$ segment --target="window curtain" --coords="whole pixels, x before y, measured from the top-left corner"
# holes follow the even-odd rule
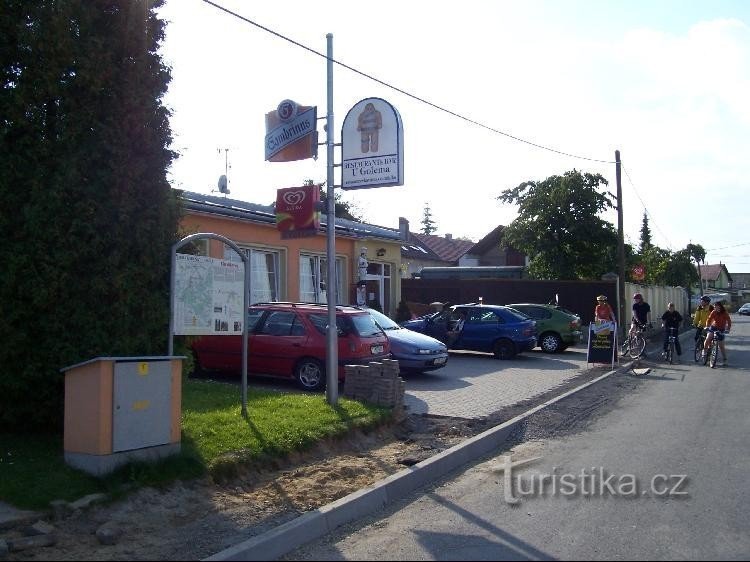
[[[317,302],[316,297],[315,285],[317,264],[316,263],[316,258],[309,256],[301,256],[300,269],[300,300],[304,302]]]

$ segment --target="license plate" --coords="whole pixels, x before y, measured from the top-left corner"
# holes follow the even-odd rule
[[[436,358],[433,362],[434,365],[441,365],[446,363],[447,359],[448,358],[442,357],[440,358]]]
[[[371,354],[375,355],[382,354],[384,351],[384,346],[382,345],[375,345],[371,346]]]

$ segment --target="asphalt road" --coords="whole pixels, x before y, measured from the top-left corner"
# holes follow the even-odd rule
[[[713,369],[695,364],[686,352],[680,365],[652,363],[649,375],[615,375],[560,403],[559,410],[540,412],[520,432],[515,446],[475,464],[463,472],[412,495],[378,515],[347,526],[288,555],[287,559],[343,560],[622,559],[747,559],[750,549],[750,486],[746,485],[750,467],[750,415],[750,319],[734,315],[734,327],[727,341],[730,367]],[[507,462],[530,461],[508,470]]]

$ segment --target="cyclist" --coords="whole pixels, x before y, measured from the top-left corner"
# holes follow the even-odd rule
[[[703,295],[700,300],[700,304],[696,310],[693,319],[693,325],[696,329],[695,337],[695,341],[698,342],[702,336],[703,332],[706,327],[706,323],[709,315],[714,309],[710,304],[711,300],[709,296]]]
[[[726,334],[731,330],[731,318],[724,306],[723,301],[715,302],[714,309],[709,315],[707,321],[707,328],[708,332],[702,353],[704,357],[710,348],[716,331],[722,331]],[[727,357],[723,337],[719,338],[719,347],[721,351],[723,359],[723,365],[727,367]]]
[[[629,333],[631,337],[636,333],[638,328],[644,328],[651,323],[650,316],[650,305],[646,302],[645,302],[641,293],[634,293],[633,298],[632,312],[633,312],[630,331]]]
[[[617,322],[613,311],[611,307],[607,301],[607,297],[603,295],[599,295],[597,298],[597,304],[595,308],[595,321],[606,321]]]
[[[679,312],[675,308],[675,303],[669,302],[667,311],[665,311],[661,317],[662,325],[665,329],[664,344],[663,349],[665,357],[666,355],[669,344],[670,331],[673,328],[678,331],[679,326],[683,319]],[[675,347],[679,357],[681,354],[681,349],[679,337],[675,337]]]

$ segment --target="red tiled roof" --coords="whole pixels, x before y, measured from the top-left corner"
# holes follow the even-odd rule
[[[443,260],[449,262],[456,262],[472,248],[475,244],[473,241],[449,239],[442,236],[419,234],[413,233],[414,236]]]
[[[722,264],[711,265],[709,264],[705,264],[700,266],[700,274],[702,280],[715,281],[719,278],[722,271],[726,267]]]

